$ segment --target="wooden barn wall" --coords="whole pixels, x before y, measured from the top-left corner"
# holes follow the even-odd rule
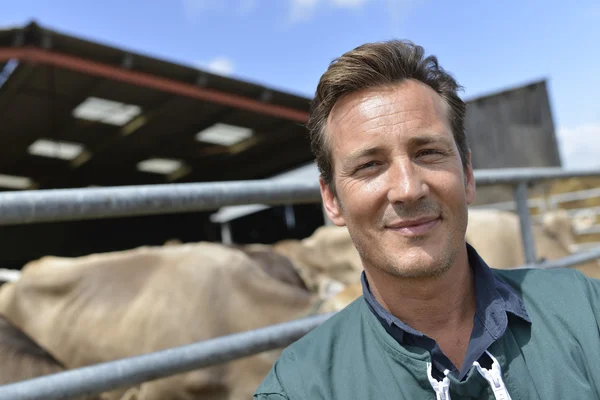
[[[552,167],[560,167],[561,164],[550,105],[545,80],[527,86],[493,95],[477,98],[467,102],[467,113],[465,126],[468,138],[472,151],[472,161],[475,168]]]

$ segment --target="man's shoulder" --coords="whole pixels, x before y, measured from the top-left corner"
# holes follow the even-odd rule
[[[524,268],[520,269],[507,269],[509,270],[491,269],[496,278],[509,285],[524,297],[530,298],[535,298],[554,297],[558,294],[567,292],[575,294],[579,294],[582,296],[570,296],[573,300],[578,299],[583,300],[586,296],[587,290],[581,289],[590,285],[599,285],[600,281],[588,277],[581,272],[574,268]]]
[[[351,332],[360,330],[364,316],[364,300],[362,295],[345,308],[333,315],[316,328],[285,348],[269,373],[255,393],[254,399],[269,399],[306,398],[304,380],[312,381],[315,375],[322,379],[326,372],[323,368],[327,369],[334,353],[341,354],[335,350],[350,345],[351,337],[357,337]]]
[[[285,352],[289,352],[303,355],[318,354],[323,354],[319,351],[314,350],[318,348],[329,348],[337,342],[342,336],[347,337],[346,334],[350,334],[351,331],[357,329],[363,317],[364,309],[366,306],[362,295],[346,307],[333,315],[320,325],[286,348]],[[311,352],[306,350],[311,348]]]
[[[506,269],[497,269],[491,268],[494,275],[515,284],[521,284],[526,285],[532,283],[538,284],[541,283],[554,284],[558,281],[565,283],[565,281],[576,283],[581,281],[581,279],[585,277],[582,273],[574,268],[528,268]]]

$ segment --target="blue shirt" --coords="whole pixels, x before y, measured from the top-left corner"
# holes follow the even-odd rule
[[[430,352],[433,365],[439,377],[444,376],[440,373],[446,369],[462,380],[465,376],[474,362],[479,360],[483,367],[489,363],[484,359],[485,350],[496,340],[503,335],[508,325],[508,316],[512,315],[530,323],[532,323],[525,309],[524,302],[514,289],[495,277],[491,270],[471,245],[467,244],[469,263],[473,271],[475,288],[476,306],[473,329],[461,372],[456,368],[433,339],[412,328],[397,318],[384,308],[375,298],[371,291],[364,270],[361,276],[364,297],[371,310],[391,336],[401,344],[421,347]]]

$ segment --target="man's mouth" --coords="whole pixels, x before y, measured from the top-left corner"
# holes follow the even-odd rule
[[[410,236],[419,236],[423,235],[427,233],[436,226],[437,226],[440,221],[439,215],[434,217],[424,217],[416,219],[399,221],[386,225],[386,228],[405,235]]]

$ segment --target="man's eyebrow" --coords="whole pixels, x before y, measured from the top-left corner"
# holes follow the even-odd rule
[[[344,163],[345,165],[352,164],[358,161],[359,159],[380,154],[384,152],[383,148],[379,146],[371,146],[364,148],[360,149],[353,152],[347,157]]]
[[[409,141],[410,144],[416,146],[421,146],[434,143],[440,143],[448,145],[451,143],[449,138],[446,137],[446,135],[435,134],[425,134],[410,138]]]
[[[369,146],[356,150],[346,157],[342,165],[346,167],[352,166],[358,162],[362,158],[379,155],[386,152],[386,151],[382,146]],[[429,133],[409,138],[409,145],[417,147],[435,143],[451,146],[452,140],[445,135],[434,133]]]

